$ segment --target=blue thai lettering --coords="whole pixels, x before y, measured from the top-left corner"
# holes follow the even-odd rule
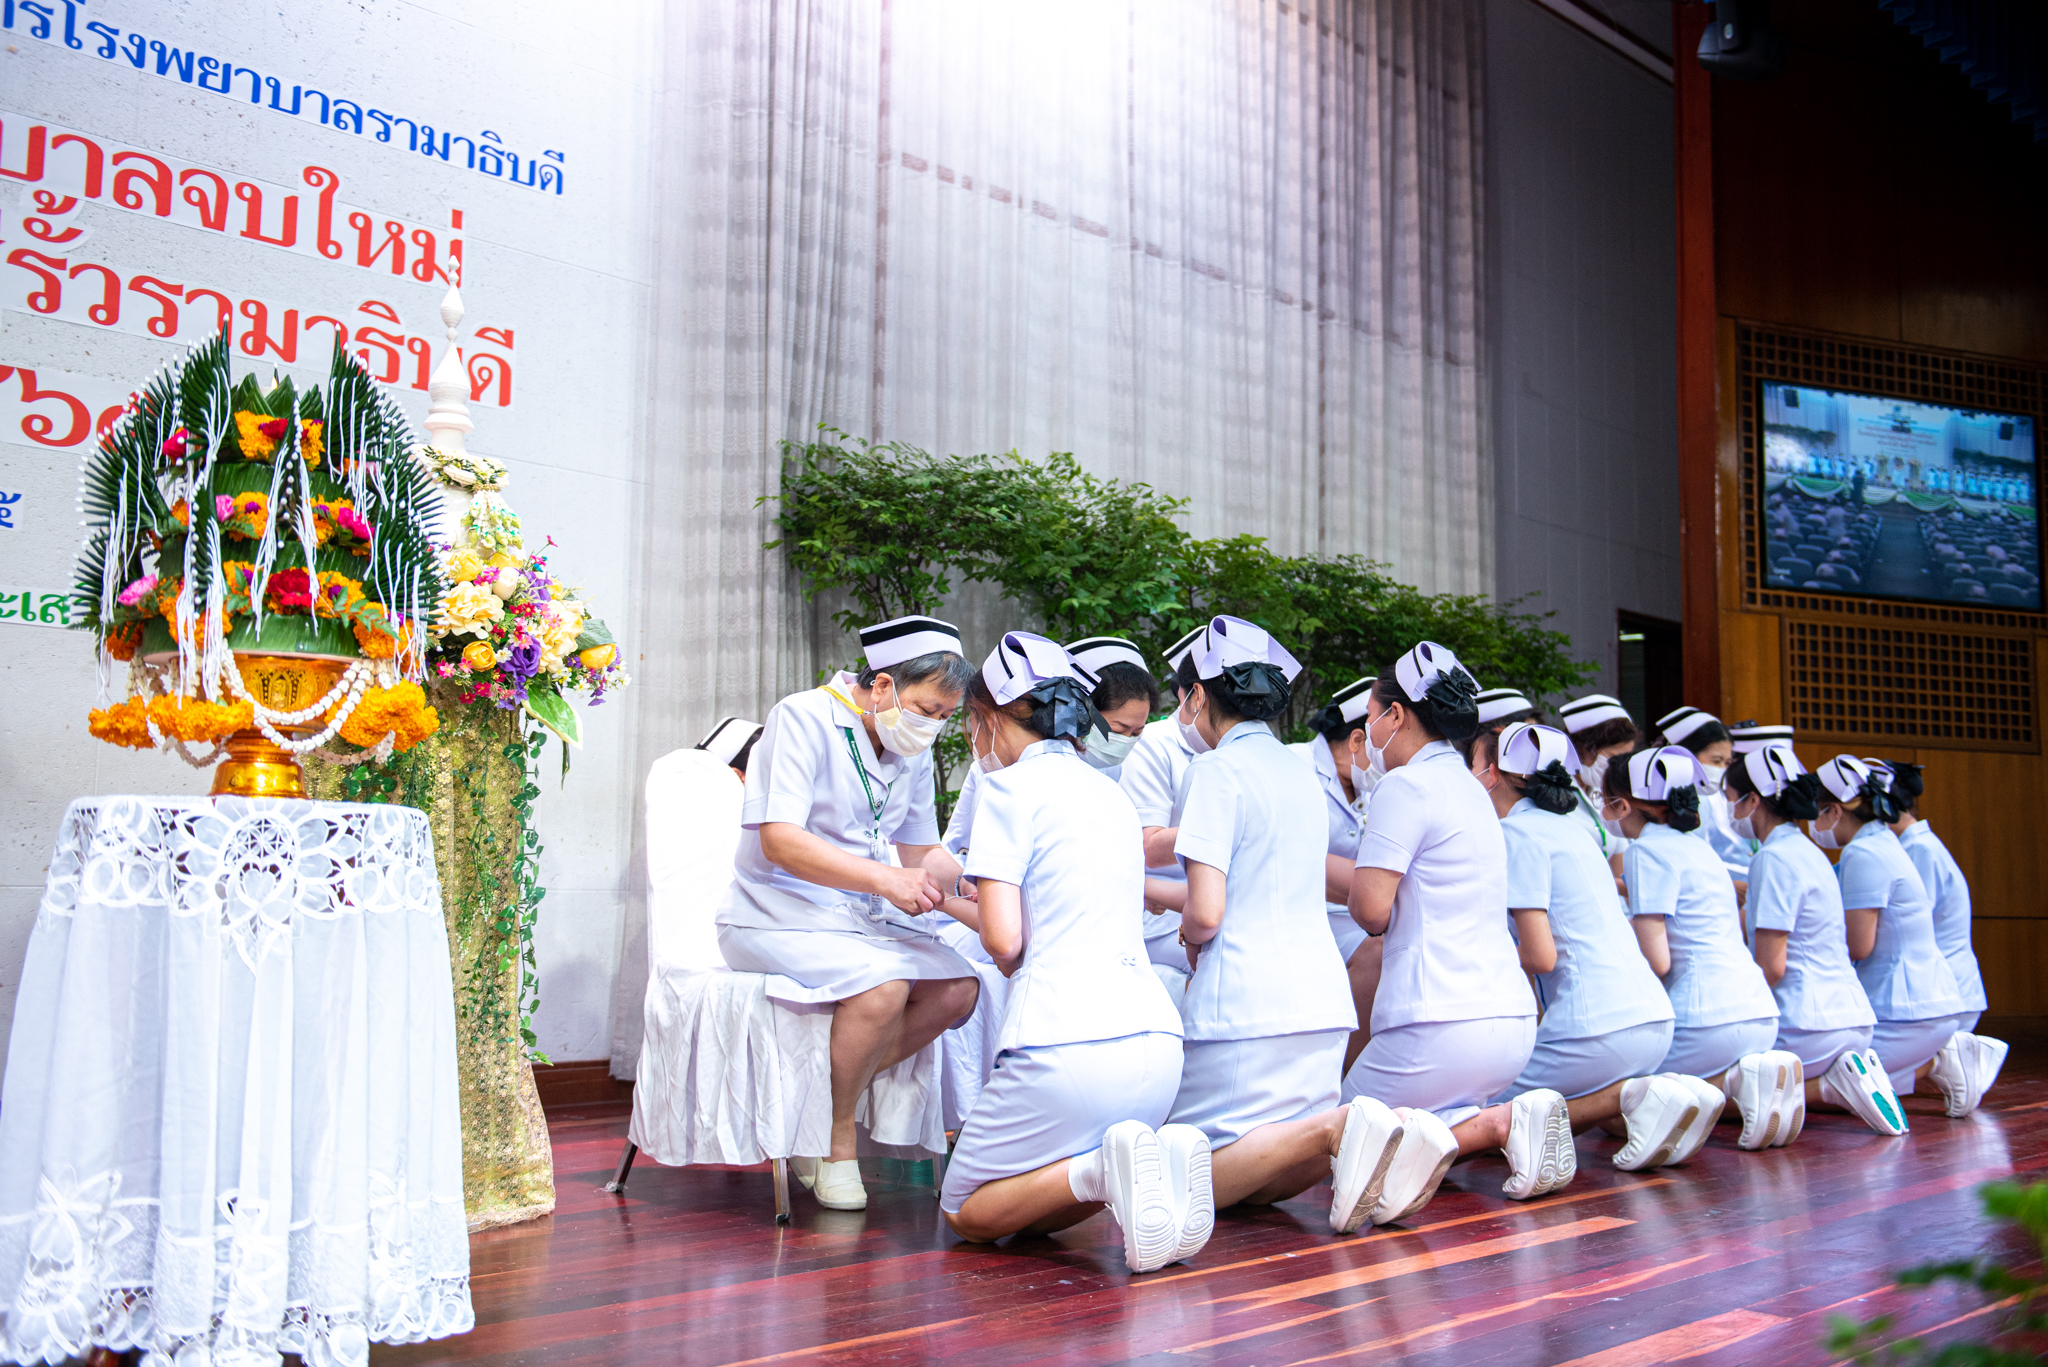
[[[353,101],[342,99],[333,100],[331,126],[340,129],[342,125],[342,119],[345,113],[351,118],[353,126],[349,131],[358,134],[363,133],[363,109]]]
[[[378,121],[380,126],[376,139],[381,142],[389,142],[392,117],[381,110],[371,109],[364,112],[367,118]]]
[[[543,164],[540,168],[539,179],[539,188],[544,191],[551,187],[558,196],[562,194],[564,189],[564,170],[554,165]]]
[[[302,94],[300,86],[293,85],[293,104],[289,110],[284,110],[279,102],[281,91],[280,81],[274,77],[262,78],[270,91],[269,108],[295,116],[300,112]]]
[[[511,163],[511,173],[508,179],[513,183],[533,187],[539,163],[531,158],[527,162],[527,174],[522,181],[519,170],[520,158],[517,153],[508,153]]]
[[[34,0],[19,0],[19,8],[37,17],[37,22],[30,28],[31,36],[41,40],[49,39],[54,19],[54,11],[47,5]],[[6,27],[13,28],[13,12],[16,7],[15,0],[10,0],[7,6]]]
[[[234,76],[247,76],[250,81],[250,103],[255,104],[260,103],[260,85],[262,79],[254,69],[247,67],[236,67],[231,69]]]
[[[418,150],[418,126],[413,120],[393,115],[391,120],[395,123],[404,123],[408,128],[408,151]]]
[[[99,35],[103,41],[94,54],[104,59],[112,59],[118,51],[119,30],[98,21],[90,21],[86,26],[88,30]]]
[[[158,76],[165,76],[175,65],[180,82],[191,84],[193,79],[193,64],[197,53],[181,52],[177,47],[167,47],[161,40],[150,40],[150,48],[156,55],[155,71]]]
[[[330,105],[330,99],[324,92],[311,88],[306,88],[304,93],[309,96],[319,97],[320,103],[319,123],[327,124]],[[297,113],[297,87],[295,87],[295,103],[293,112]]]
[[[481,173],[502,177],[504,170],[504,154],[502,148],[502,141],[494,131],[485,129],[480,136],[490,145],[479,147],[478,152],[479,161],[476,169]]]
[[[133,67],[139,70],[145,66],[147,41],[142,34],[130,32],[126,40],[128,50],[125,54]]]
[[[75,50],[83,49],[83,40],[77,36],[77,8],[81,0],[63,0],[65,7],[64,40],[66,47]]]
[[[198,59],[199,73],[197,83],[200,88],[219,93],[226,94],[234,69],[232,64],[224,64],[217,59],[210,56],[203,56]],[[218,76],[219,85],[209,84],[209,78]]]

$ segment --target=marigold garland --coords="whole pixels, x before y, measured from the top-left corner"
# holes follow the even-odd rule
[[[286,419],[248,411],[239,411],[234,414],[240,448],[245,458],[266,461],[271,459],[291,426]]]
[[[247,700],[224,704],[176,695],[152,697],[147,704],[148,715],[162,735],[190,743],[209,743],[254,726],[253,708]]]
[[[367,689],[339,731],[342,739],[364,749],[373,748],[382,742],[387,734],[394,736],[393,748],[397,751],[407,750],[433,734],[439,727],[438,713],[426,701],[424,692],[417,683],[402,681],[389,688]]]
[[[89,716],[89,734],[97,739],[117,745],[140,750],[154,750],[157,743],[149,736],[145,719],[145,699],[132,697],[109,707],[90,710]]]

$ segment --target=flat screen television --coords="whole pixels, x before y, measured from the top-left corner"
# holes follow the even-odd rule
[[[2032,611],[2042,610],[2040,480],[2035,422],[2029,415],[1976,411],[1778,382],[1761,383],[1764,564],[1770,588]]]

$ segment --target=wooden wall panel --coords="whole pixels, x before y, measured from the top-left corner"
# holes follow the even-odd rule
[[[2048,1017],[2048,982],[2039,967],[2048,961],[2048,921],[2038,917],[2021,919],[1978,918],[1973,928],[1973,940],[1986,988],[1991,1014],[2010,1017]]]

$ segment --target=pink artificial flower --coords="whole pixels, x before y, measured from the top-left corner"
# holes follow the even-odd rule
[[[235,509],[233,496],[224,494],[216,496],[215,503],[217,516],[222,522],[234,517]]]
[[[118,601],[122,606],[134,607],[155,588],[158,582],[157,576],[151,575],[136,579],[118,594]]]
[[[161,455],[167,459],[182,459],[190,453],[190,435],[187,429],[180,427],[161,445]],[[135,396],[131,396],[131,410],[136,404]]]

